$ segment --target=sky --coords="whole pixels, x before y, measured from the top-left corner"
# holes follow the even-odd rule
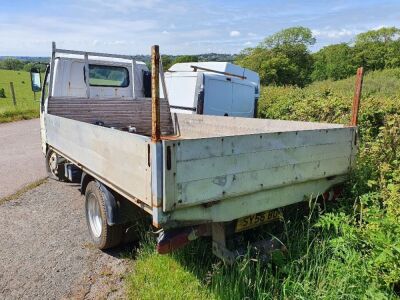
[[[282,29],[295,26],[304,26],[310,28],[318,41],[310,50],[315,51],[329,44],[343,42],[351,42],[358,33],[387,26],[400,27],[400,0],[381,0],[313,1],[223,0],[219,1],[203,0],[199,1],[165,0],[32,0],[0,0],[0,56],[50,56],[51,41],[55,41],[58,48],[125,54],[150,54],[151,45],[159,44],[161,53],[175,55],[209,53],[239,53],[242,49],[255,46],[266,37]]]

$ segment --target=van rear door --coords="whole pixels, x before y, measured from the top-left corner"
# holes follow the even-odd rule
[[[231,115],[232,107],[232,98],[233,94],[231,79],[224,76],[218,75],[204,74],[204,103],[203,114],[210,115],[217,115],[222,116]]]
[[[246,82],[238,78],[232,78],[232,97],[231,116],[246,117],[254,117],[255,99],[255,89],[254,85],[249,82]]]

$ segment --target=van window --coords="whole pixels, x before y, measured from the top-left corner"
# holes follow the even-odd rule
[[[92,86],[118,87],[129,87],[129,73],[126,67],[111,66],[101,65],[97,65],[89,64],[89,85]],[[86,77],[85,80],[86,82]]]

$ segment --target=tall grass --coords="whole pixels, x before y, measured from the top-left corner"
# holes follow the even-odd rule
[[[382,284],[371,277],[371,262],[362,250],[354,245],[362,242],[354,223],[359,214],[340,204],[329,207],[327,211],[323,210],[321,205],[314,201],[310,202],[312,208],[307,215],[289,212],[285,220],[285,229],[280,236],[288,248],[285,256],[276,251],[269,263],[262,263],[257,258],[249,255],[240,259],[232,266],[227,266],[211,255],[210,241],[196,241],[186,248],[171,255],[161,256],[155,253],[154,246],[155,241],[151,239],[142,244],[134,271],[128,280],[131,299],[262,299],[385,299],[396,298],[393,285]],[[269,229],[265,226],[264,234],[267,238]]]

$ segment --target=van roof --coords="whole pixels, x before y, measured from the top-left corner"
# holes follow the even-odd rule
[[[257,73],[248,69],[239,66],[229,62],[189,62],[187,63],[178,63],[171,66],[168,70],[175,72],[194,72],[192,66],[196,66],[205,68],[213,70],[220,72],[225,72],[233,74],[240,76],[245,76],[249,80],[258,83],[259,81],[259,77]],[[200,72],[208,73],[210,72],[199,70],[197,71]]]

